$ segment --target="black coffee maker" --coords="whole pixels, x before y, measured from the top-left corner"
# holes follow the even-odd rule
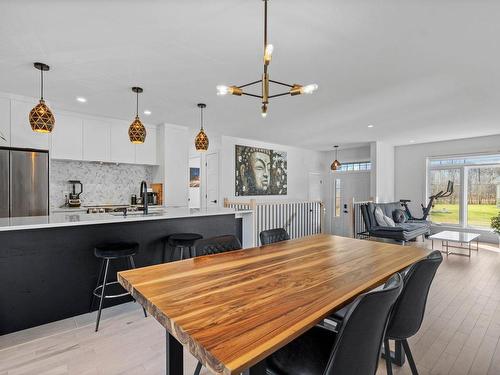
[[[83,184],[78,180],[70,180],[69,182],[72,186],[72,190],[69,194],[68,206],[71,207],[80,207],[81,205],[81,201],[80,196],[83,191]],[[79,185],[79,192],[77,192],[77,185]]]

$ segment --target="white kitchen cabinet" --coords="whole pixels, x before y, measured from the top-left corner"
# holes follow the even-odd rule
[[[117,121],[112,121],[111,128],[111,134],[110,132],[111,140],[111,161],[119,163],[135,163],[135,145],[130,142],[128,134],[128,128],[130,124],[125,121]]]
[[[146,139],[144,143],[135,145],[135,163],[138,164],[154,165],[157,164],[157,140],[156,127],[152,126],[145,126],[146,130]]]
[[[31,110],[37,103],[37,101],[27,102],[16,100],[11,100],[11,147],[42,149],[48,150],[50,143],[50,134],[33,132],[29,123],[29,114]],[[55,127],[58,127],[58,114],[53,112],[55,117]]]
[[[84,119],[83,124],[83,160],[92,161],[99,161],[106,162],[111,161],[111,154],[110,150],[111,146],[110,129],[110,124],[104,121]]]
[[[10,146],[10,99],[0,98],[0,146]]]
[[[59,114],[56,120],[56,125],[52,133],[52,149],[51,156],[53,159],[82,160],[83,156],[83,148],[82,144],[83,136],[83,122],[81,118]]]

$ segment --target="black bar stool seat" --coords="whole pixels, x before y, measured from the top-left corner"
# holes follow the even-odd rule
[[[195,254],[191,254],[191,250],[195,242],[196,241],[203,238],[203,236],[199,234],[195,233],[174,233],[164,238],[167,244],[174,249],[170,256],[170,261],[172,261],[174,255],[175,249],[179,248],[181,249],[180,260],[184,259],[184,253],[187,249],[189,258]],[[165,257],[165,251],[164,253],[164,259]]]
[[[133,256],[137,253],[139,245],[136,243],[111,243],[109,244],[100,245],[95,247],[94,252],[95,256],[99,258],[104,258],[115,259],[124,257]]]
[[[98,245],[94,249],[94,255],[98,258],[102,259],[101,266],[96,286],[92,294],[92,299],[90,309],[91,311],[96,297],[100,299],[96,323],[95,331],[98,331],[103,304],[104,299],[124,297],[131,294],[121,289],[121,293],[111,294],[106,294],[106,288],[115,285],[119,285],[119,281],[108,282],[108,278],[109,264],[111,260],[120,259],[127,259],[130,269],[134,269],[135,267],[133,256],[136,255],[139,249],[139,244],[134,242],[117,242]],[[147,317],[147,313],[143,307],[144,316]],[[101,283],[103,273],[104,271],[104,276]]]

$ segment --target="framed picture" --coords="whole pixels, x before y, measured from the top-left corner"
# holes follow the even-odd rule
[[[287,195],[287,156],[286,152],[240,145],[235,145],[235,196],[242,196],[275,195]]]
[[[196,168],[192,167],[189,170],[190,173],[189,178],[189,187],[198,188],[200,187],[200,168]]]

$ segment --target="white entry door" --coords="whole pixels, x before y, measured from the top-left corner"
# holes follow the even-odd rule
[[[352,201],[364,201],[369,199],[370,189],[370,172],[334,172],[332,176],[331,185],[332,207],[331,218],[332,228],[332,233],[337,235],[349,237],[353,237],[353,218],[351,210]]]
[[[206,155],[206,162],[205,166],[206,176],[206,185],[205,203],[207,208],[220,206],[219,205],[219,154],[217,151],[216,153],[210,153]]]

